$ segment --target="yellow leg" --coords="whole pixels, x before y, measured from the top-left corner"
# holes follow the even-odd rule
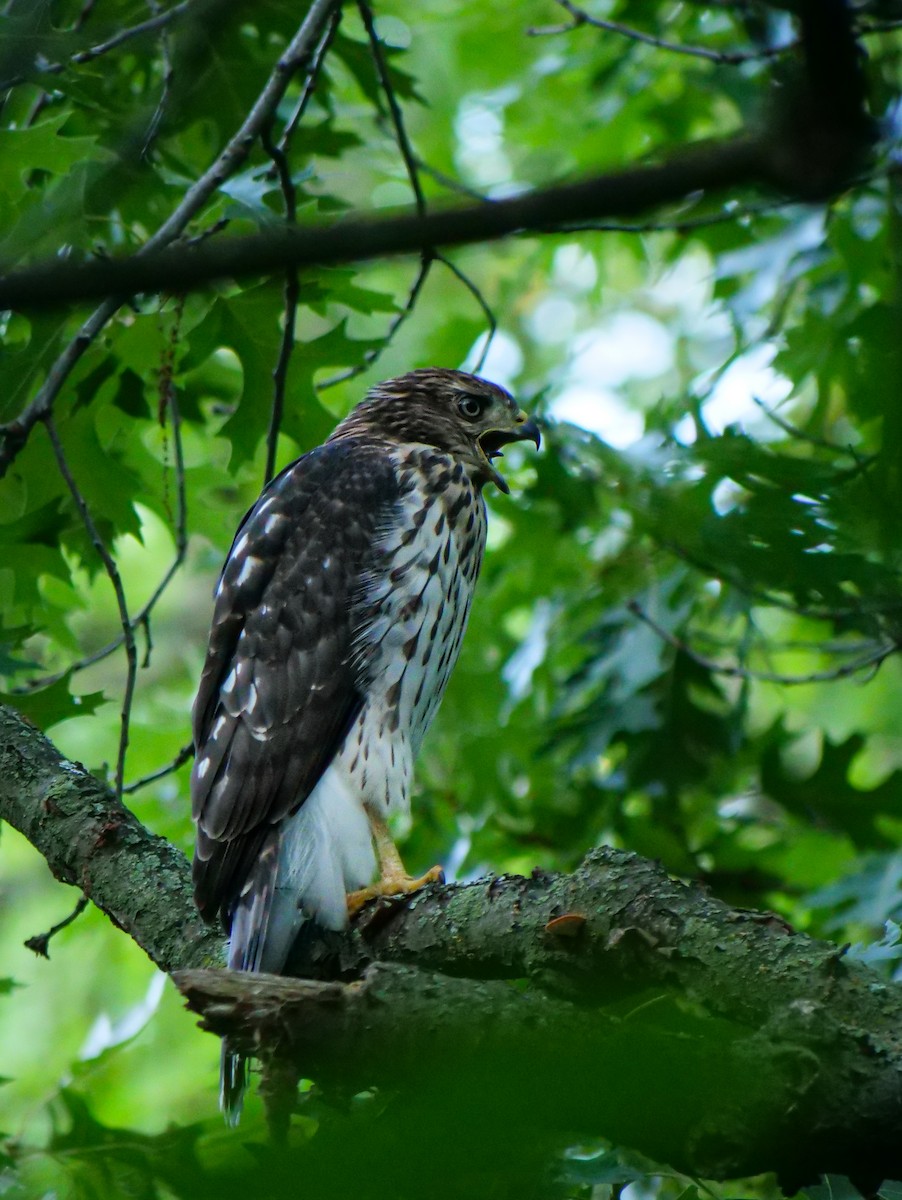
[[[435,866],[418,878],[413,878],[407,873],[384,820],[378,815],[368,812],[380,869],[380,877],[373,885],[348,894],[347,903],[349,916],[354,916],[368,901],[384,896],[407,895],[431,883],[445,881],[442,866]]]

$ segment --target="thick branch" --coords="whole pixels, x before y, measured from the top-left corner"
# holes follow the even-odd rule
[[[740,187],[768,179],[770,150],[765,140],[744,138],[690,149],[661,164],[637,167],[508,199],[424,214],[410,213],[375,219],[352,219],[332,225],[309,225],[296,229],[275,229],[241,238],[207,242],[193,248],[165,248],[125,258],[72,263],[56,259],[0,277],[0,308],[35,308],[109,296],[161,291],[188,292],[223,277],[238,278],[294,267],[341,264],[391,255],[427,252],[435,248],[495,240],[516,232],[561,229],[570,223],[643,212],[682,199],[691,192]]]
[[[504,1115],[505,1143],[495,1148],[499,1164],[517,1160],[523,1146],[552,1137],[601,1134],[687,1171],[718,1179],[775,1170],[788,1189],[826,1172],[849,1175],[869,1190],[902,1170],[898,1132],[902,1118],[898,1040],[900,997],[894,992],[895,1030],[887,1020],[878,1037],[838,1020],[821,987],[805,1003],[785,998],[762,1027],[713,1015],[666,987],[635,989],[629,999],[602,1006],[577,1004],[536,987],[525,991],[500,980],[465,980],[398,965],[374,964],[357,983],[341,984],[213,971],[178,972],[175,980],[207,1027],[284,1076],[286,1068],[342,1090],[397,1089],[412,1139],[435,1154],[453,1122],[457,1144],[469,1144],[490,1129],[495,1138]],[[853,972],[852,985],[889,991],[866,972]],[[617,972],[616,953],[607,969]]]
[[[294,966],[332,978],[298,981],[194,971],[178,981],[210,1026],[260,1055],[272,1073],[301,1072],[338,1088],[395,1087],[411,1121],[439,1123],[421,1134],[437,1151],[450,1109],[477,1140],[491,1105],[504,1111],[514,1138],[537,1139],[539,1130],[599,1132],[691,1170],[721,1178],[764,1169],[777,1170],[788,1185],[828,1170],[868,1183],[902,1174],[902,993],[831,945],[795,933],[776,917],[731,909],[696,887],[671,880],[659,866],[620,850],[594,850],[574,875],[535,874],[431,889],[405,900],[378,902],[365,910],[351,935],[310,936]],[[195,916],[187,863],[177,850],[150,834],[92,775],[61,758],[44,736],[7,709],[0,709],[0,811],[45,855],[56,877],[79,885],[166,970],[218,962],[219,941]]]
[[[166,290],[183,293],[224,277],[238,278],[293,267],[344,263],[496,239],[521,231],[546,231],[600,218],[642,213],[695,192],[757,185],[779,188],[801,199],[826,198],[843,187],[860,166],[874,134],[865,106],[866,85],[847,0],[800,0],[799,15],[806,67],[766,127],[723,142],[687,147],[663,163],[629,169],[496,202],[442,212],[418,212],[376,220],[358,219],[331,226],[279,230],[185,249],[166,246],[183,211],[193,212],[232,169],[230,149],[187,193],[179,209],[139,254],[126,259],[71,263],[54,260],[0,277],[0,308],[45,307],[70,301]],[[292,43],[241,130],[252,138],[260,130],[259,113],[272,113],[271,95],[280,91],[301,57]],[[318,38],[331,11],[331,0],[315,0],[304,26],[317,24]],[[231,144],[239,155],[246,153],[247,142],[237,135]],[[312,43],[299,37],[307,54]]]
[[[202,923],[193,903],[189,866],[183,854],[165,840],[150,833],[111,791],[80,765],[63,758],[43,734],[10,709],[0,705],[0,817],[18,829],[46,859],[53,874],[62,881],[79,887],[122,929],[131,936],[163,971],[221,961],[221,937]]]

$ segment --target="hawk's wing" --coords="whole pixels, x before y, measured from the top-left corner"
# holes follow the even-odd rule
[[[361,574],[375,568],[375,543],[398,497],[398,482],[392,463],[380,448],[355,439],[325,444],[293,463],[267,487],[238,530],[219,582],[208,651],[193,714],[196,756],[191,780],[194,817],[198,826],[194,873],[197,904],[208,920],[220,911],[226,919],[272,825],[302,805],[331,760],[362,704],[353,657],[354,607],[360,592]]]

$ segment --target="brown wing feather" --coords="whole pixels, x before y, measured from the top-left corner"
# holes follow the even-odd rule
[[[240,526],[220,577],[206,662],[194,708],[195,762],[191,780],[193,812],[198,828],[194,873],[197,903],[208,920],[221,912],[226,921],[269,827],[300,807],[328,765],[362,704],[353,658],[354,606],[362,572],[373,568],[377,535],[399,495],[396,474],[384,451],[361,440],[328,443],[295,462],[270,484]]]

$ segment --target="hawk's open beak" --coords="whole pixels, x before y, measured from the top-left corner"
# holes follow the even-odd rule
[[[496,484],[505,494],[509,494],[509,487],[503,477],[491,465],[491,460],[502,456],[502,447],[512,442],[532,440],[539,450],[541,443],[541,434],[536,422],[522,415],[522,420],[514,429],[504,430],[488,430],[479,437],[479,444],[489,463],[491,476]]]

